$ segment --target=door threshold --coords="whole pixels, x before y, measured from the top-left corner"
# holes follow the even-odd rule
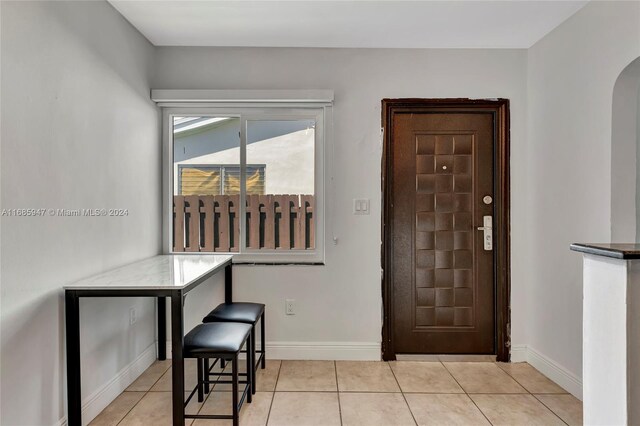
[[[486,355],[452,354],[435,355],[433,354],[396,354],[396,359],[399,361],[420,361],[443,362],[496,362],[496,355]]]

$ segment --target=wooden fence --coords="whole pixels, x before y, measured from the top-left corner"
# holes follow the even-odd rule
[[[247,249],[305,250],[315,248],[315,222],[314,218],[315,198],[311,195],[248,195],[246,207],[246,225]],[[173,224],[174,234],[173,248],[175,252],[238,252],[240,233],[238,215],[239,195],[198,195],[194,196],[174,196]]]

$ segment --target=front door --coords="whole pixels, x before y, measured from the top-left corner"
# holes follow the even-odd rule
[[[392,296],[390,325],[396,354],[496,354],[496,292],[493,242],[494,212],[494,173],[495,115],[490,111],[440,111],[421,108],[393,114],[390,124],[390,142],[393,155],[389,158],[387,196],[386,225],[391,227],[386,249],[389,286]]]

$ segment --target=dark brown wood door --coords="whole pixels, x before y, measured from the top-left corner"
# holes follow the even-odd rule
[[[393,146],[390,218],[392,227],[390,245],[393,303],[392,322],[395,353],[446,354],[494,354],[496,350],[494,267],[493,251],[484,248],[484,231],[476,229],[484,225],[483,216],[493,216],[494,180],[494,115],[490,113],[396,113],[393,118],[391,140]]]

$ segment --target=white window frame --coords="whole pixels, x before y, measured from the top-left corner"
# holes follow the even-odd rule
[[[281,99],[245,102],[223,100],[218,102],[166,102],[166,97],[157,104],[162,108],[163,148],[163,247],[165,253],[174,253],[172,245],[173,221],[173,169],[173,116],[211,116],[240,118],[240,144],[241,190],[240,199],[245,199],[246,135],[248,121],[288,120],[314,120],[316,124],[315,131],[315,174],[314,178],[315,202],[314,214],[315,226],[315,248],[307,250],[250,249],[246,248],[246,226],[243,218],[247,217],[245,203],[240,203],[240,239],[239,252],[230,252],[234,257],[234,263],[263,264],[324,264],[326,240],[325,216],[326,162],[327,147],[330,143],[326,129],[331,128],[332,101],[308,101],[286,102]],[[204,252],[180,252],[180,254],[207,254]],[[210,254],[227,254],[223,252],[213,252]],[[164,94],[172,91],[157,91]]]

